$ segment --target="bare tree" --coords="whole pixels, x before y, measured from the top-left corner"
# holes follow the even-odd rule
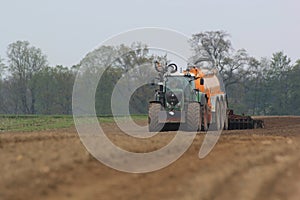
[[[247,50],[243,49],[239,50],[235,53],[234,54],[227,57],[222,61],[222,71],[220,71],[220,73],[226,86],[227,86],[238,83],[243,79],[244,79],[248,76],[251,75],[250,68],[251,63],[250,65],[251,60],[246,51]]]
[[[33,75],[40,70],[46,66],[47,62],[46,56],[42,53],[41,49],[35,47],[30,45],[28,41],[18,41],[13,43],[8,46],[7,55],[9,64],[8,69],[13,77],[17,80],[18,84],[18,95],[21,101],[21,105],[23,113],[30,114],[35,114],[35,83],[32,79]]]
[[[190,59],[192,63],[198,66],[203,67],[203,66],[211,68],[217,68],[223,79],[226,87],[232,84],[237,84],[248,72],[250,59],[245,49],[241,49],[235,52],[232,46],[231,42],[229,39],[229,34],[224,31],[207,31],[192,35],[191,41],[190,39],[191,46],[194,52],[194,56]]]
[[[231,42],[228,38],[229,34],[224,31],[205,31],[207,32],[203,32],[192,35],[192,39],[190,41],[192,48],[194,51],[194,55],[192,59],[193,63],[197,65],[204,61],[206,61],[211,62],[213,66],[218,68],[220,72],[223,71],[223,64],[222,64],[224,59],[229,56],[230,52],[232,49]]]

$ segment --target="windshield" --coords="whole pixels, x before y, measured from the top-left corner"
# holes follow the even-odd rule
[[[190,79],[185,77],[179,76],[169,76],[171,77],[166,77],[166,83],[165,81],[166,86],[166,90],[172,90],[170,91],[176,90],[174,91],[178,90],[182,90],[186,88],[188,86],[193,88],[194,81],[189,82]]]

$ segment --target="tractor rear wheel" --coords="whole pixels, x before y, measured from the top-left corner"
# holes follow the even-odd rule
[[[161,104],[157,103],[150,103],[149,107],[148,120],[148,126],[149,132],[158,132],[162,130],[164,125],[163,123],[159,123],[159,112],[160,112],[162,107]]]
[[[220,102],[220,119],[219,117],[220,121],[220,130],[223,130],[225,128],[226,112],[226,105],[224,100],[222,99]]]
[[[227,110],[227,105],[225,101],[224,104],[225,102],[224,106],[225,104],[224,110],[225,114],[225,118],[223,119],[225,119],[224,124],[224,130],[228,130],[229,128],[229,122]]]
[[[211,115],[213,115],[213,123],[211,125],[211,130],[216,131],[222,130],[221,129],[221,120],[222,122],[221,117],[222,113],[219,99],[217,99],[216,102],[215,108],[215,112]]]
[[[190,131],[196,131],[200,130],[201,126],[201,119],[200,104],[195,102],[188,104],[186,120],[187,130]]]

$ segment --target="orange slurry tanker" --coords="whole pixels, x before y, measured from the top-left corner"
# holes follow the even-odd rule
[[[181,73],[178,72],[176,64],[172,63],[163,67],[160,63],[155,62],[155,68],[159,74],[159,89],[156,91],[154,100],[149,102],[149,110],[148,119],[149,131],[156,132],[163,129],[168,130],[169,125],[180,124],[185,129],[190,131],[211,130],[220,130],[228,128],[227,105],[227,100],[225,90],[219,77],[216,71],[205,69],[200,69],[196,67],[189,67]]]

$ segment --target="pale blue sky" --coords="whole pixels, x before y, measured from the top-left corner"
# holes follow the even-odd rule
[[[173,29],[188,35],[207,30],[224,30],[231,34],[231,39],[235,49],[244,48],[252,55],[258,58],[265,56],[271,57],[272,53],[282,50],[294,60],[300,58],[299,48],[300,44],[300,1],[296,0],[243,0],[185,0],[131,0],[121,1],[111,0],[107,1],[93,0],[23,0],[0,0],[0,56],[6,59],[6,49],[9,44],[18,40],[27,40],[33,45],[40,48],[46,54],[51,65],[61,64],[69,66],[77,64],[86,53],[92,50],[108,37],[130,29],[141,27],[163,27]]]

